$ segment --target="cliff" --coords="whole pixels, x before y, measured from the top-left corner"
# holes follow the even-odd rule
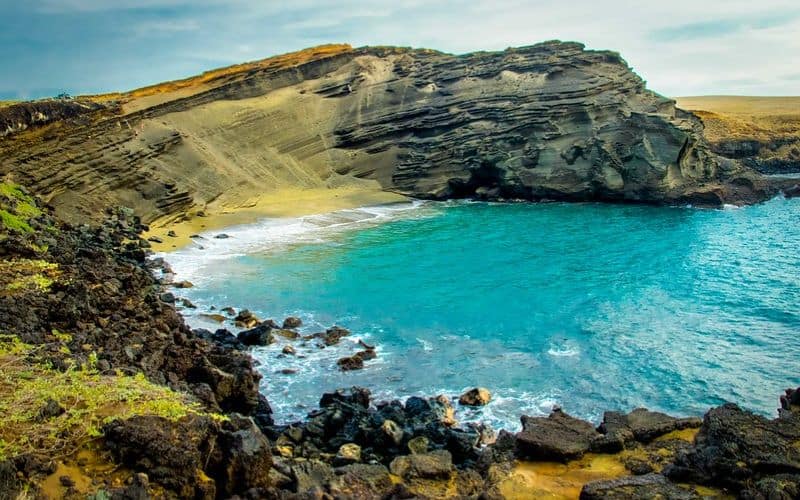
[[[737,160],[762,173],[783,175],[800,173],[800,98],[794,97],[707,96],[678,98],[678,104],[685,109],[690,110],[703,121],[706,137],[713,151],[723,157]]]
[[[16,126],[0,144],[0,172],[23,183],[50,202],[61,216],[74,221],[92,217],[113,204],[133,207],[145,222],[179,218],[194,212],[232,205],[285,188],[364,185],[422,198],[444,198],[601,200],[714,205],[760,201],[769,193],[759,175],[735,161],[718,158],[707,146],[699,119],[676,108],[674,102],[646,89],[645,84],[615,52],[585,50],[579,43],[548,42],[528,47],[455,56],[434,51],[384,47],[326,46],[206,73],[201,76],[129,92],[91,98],[101,109],[39,126]],[[0,110],[0,122],[6,118],[6,108]]]

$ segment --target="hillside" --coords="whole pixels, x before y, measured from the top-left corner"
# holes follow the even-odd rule
[[[280,193],[299,189],[344,189],[349,193],[393,192],[423,198],[543,199],[627,201],[713,205],[754,202],[769,194],[759,176],[735,162],[720,162],[707,148],[698,119],[675,108],[674,102],[646,89],[643,82],[615,52],[587,51],[578,43],[548,42],[528,47],[455,56],[434,51],[385,47],[326,46],[206,73],[194,78],[161,84],[126,93],[77,99],[85,112],[70,115],[36,108],[42,103],[22,103],[0,110],[11,131],[0,143],[0,173],[24,183],[52,204],[61,216],[74,221],[94,217],[106,207],[121,204],[132,208],[147,222],[162,223],[184,219],[200,212],[215,214],[285,199]],[[6,119],[12,113],[30,117],[27,121]]]
[[[702,119],[705,127],[705,134],[715,152],[725,157],[742,160],[748,165],[764,173],[771,174],[783,174],[800,172],[800,97],[704,96],[706,97],[682,97],[677,99],[678,106],[693,112]]]

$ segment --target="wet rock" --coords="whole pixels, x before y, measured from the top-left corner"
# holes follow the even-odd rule
[[[337,365],[339,366],[342,371],[349,371],[363,369],[364,365],[363,359],[357,355],[346,357],[341,358],[337,361]]]
[[[651,500],[655,499],[690,500],[702,498],[696,493],[688,490],[668,481],[664,476],[657,474],[649,474],[640,476],[624,477],[619,479],[596,481],[587,484],[581,489],[580,500]]]
[[[194,286],[192,282],[186,280],[172,283],[173,288],[184,289],[191,288]]]
[[[273,334],[287,339],[292,340],[299,338],[299,334],[294,330],[282,329],[274,329]]]
[[[275,341],[272,334],[273,330],[269,327],[262,324],[250,329],[239,332],[237,336],[238,340],[243,344],[247,346],[263,346],[271,344]]]
[[[170,230],[167,232],[167,236],[170,237],[174,238],[178,236],[174,230]]]
[[[230,316],[234,316],[236,314],[236,310],[232,307],[228,306],[221,309],[221,312],[226,314]]]
[[[205,314],[200,314],[200,317],[219,323],[225,322],[227,318],[225,316],[218,314],[209,314],[203,313]]]
[[[334,465],[339,466],[353,464],[361,461],[361,448],[359,445],[352,443],[346,443],[340,447],[334,459]]]
[[[198,307],[188,299],[185,298],[181,300],[181,303],[184,308],[195,309]]]
[[[394,459],[391,463],[389,468],[391,473],[406,479],[444,479],[449,478],[453,470],[452,456],[448,451],[438,450],[429,453],[400,456]]]
[[[337,326],[333,326],[325,331],[306,336],[304,339],[309,340],[320,338],[325,346],[330,346],[338,344],[342,338],[349,335],[351,331]]]
[[[282,326],[283,329],[290,329],[297,328],[302,326],[302,320],[297,317],[291,316],[284,319]]]
[[[589,450],[592,439],[596,437],[597,433],[591,424],[582,420],[574,418],[559,409],[553,411],[547,418],[522,416],[523,430],[516,435],[517,451],[520,458],[532,460],[545,460],[566,461],[580,457]]]
[[[159,299],[163,302],[171,304],[175,303],[175,297],[172,293],[168,292],[164,292],[159,295]]]
[[[160,238],[156,236],[151,236],[147,238],[147,241],[154,243],[159,243],[157,244],[163,243],[163,240]]]
[[[296,351],[293,346],[289,345],[285,345],[282,349],[281,353],[288,355],[296,355]]]
[[[282,369],[278,372],[284,375],[292,375],[297,373],[297,369],[285,368],[283,369]]]
[[[785,394],[780,396],[780,407],[779,412],[781,416],[786,416],[787,414],[800,413],[800,388],[795,389],[786,389]]]
[[[237,315],[234,319],[235,325],[242,328],[252,328],[256,326],[259,322],[258,318],[251,312],[246,309],[242,309]]]
[[[354,355],[362,359],[362,361],[366,361],[371,360],[377,358],[377,355],[374,349],[365,349],[367,350],[359,351]]]
[[[484,388],[474,388],[467,391],[460,396],[459,401],[460,405],[473,406],[483,406],[489,403],[491,399],[491,392]]]
[[[214,236],[215,239],[226,239],[230,238],[230,236],[224,233],[221,233]]]

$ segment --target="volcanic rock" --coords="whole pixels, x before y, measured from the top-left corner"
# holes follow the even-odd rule
[[[474,388],[462,394],[459,399],[459,403],[462,405],[471,406],[483,406],[489,403],[491,399],[491,393],[486,388]]]
[[[532,460],[545,460],[566,461],[580,457],[589,450],[590,444],[598,434],[590,423],[570,416],[561,410],[556,409],[547,418],[522,416],[523,430],[516,435],[517,449],[520,458]]]

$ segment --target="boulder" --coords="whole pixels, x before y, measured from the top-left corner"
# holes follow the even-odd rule
[[[363,359],[357,355],[352,356],[340,358],[337,362],[338,367],[339,366],[342,371],[349,371],[363,369],[364,365]]]
[[[523,429],[516,435],[517,451],[519,458],[533,460],[543,460],[566,461],[580,457],[589,450],[590,444],[598,434],[590,423],[570,416],[558,408],[547,417],[531,417],[525,416],[521,418]]]
[[[389,470],[383,465],[354,464],[335,468],[336,477],[330,483],[330,493],[336,498],[351,499],[384,498],[394,486]]]
[[[429,453],[399,456],[392,461],[389,468],[392,474],[399,476],[404,479],[446,479],[450,477],[453,471],[452,455],[447,451],[443,450],[438,450]]]
[[[491,399],[491,394],[489,390],[484,388],[474,388],[467,391],[460,396],[459,401],[460,405],[473,406],[483,406],[489,403]]]
[[[361,461],[361,448],[359,445],[352,443],[348,443],[341,445],[334,459],[334,465],[339,466],[353,464]]]
[[[287,339],[292,340],[299,338],[299,334],[296,331],[287,329],[279,328],[281,329],[273,329],[273,334]]]
[[[288,355],[296,355],[296,351],[293,346],[289,345],[285,345],[282,349],[281,353]]]
[[[272,334],[273,330],[267,326],[263,325],[259,325],[248,330],[241,331],[237,336],[239,342],[247,346],[263,346],[271,344],[275,341]]]
[[[659,474],[646,474],[646,475],[626,477],[615,479],[590,482],[583,487],[580,494],[580,500],[650,500],[660,499],[681,500],[698,500],[702,497],[694,491],[677,485],[668,481],[665,477]]]
[[[404,431],[395,421],[387,419],[383,421],[381,425],[381,429],[388,442],[395,446],[399,446],[403,439],[404,435]]]
[[[258,318],[251,312],[246,309],[242,309],[234,319],[236,326],[242,328],[252,328],[258,324],[259,322]]]
[[[182,289],[186,289],[191,288],[194,286],[192,282],[185,280],[181,281],[172,283],[172,286],[175,288]]]
[[[796,414],[770,420],[742,409],[731,403],[707,411],[692,449],[677,456],[674,464],[666,469],[665,473],[674,480],[716,485],[739,490],[752,483],[776,474],[800,474],[800,418]]]
[[[324,490],[326,486],[335,476],[333,468],[329,465],[318,460],[310,460],[308,461],[298,462],[290,467],[291,478],[293,482],[293,490],[297,493],[307,492],[318,488]]]

